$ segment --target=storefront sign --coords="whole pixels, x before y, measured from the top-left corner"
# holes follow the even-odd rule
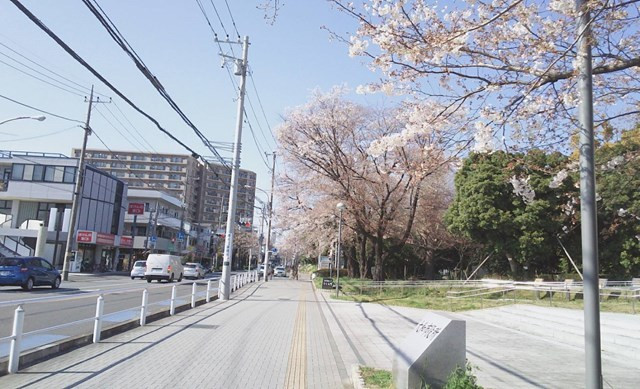
[[[96,242],[97,245],[102,245],[113,246],[115,242],[115,235],[103,233],[97,233]]]
[[[77,242],[80,243],[86,243],[95,244],[95,238],[94,234],[96,234],[92,231],[77,230]]]
[[[144,214],[145,203],[129,203],[128,206],[128,212],[126,213],[133,215],[140,215]]]
[[[120,239],[120,247],[130,248],[133,247],[133,239],[130,237],[121,236]]]

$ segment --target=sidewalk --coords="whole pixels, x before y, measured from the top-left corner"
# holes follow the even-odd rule
[[[472,311],[468,313],[437,312],[445,316],[465,320],[466,326],[467,360],[476,368],[475,372],[479,384],[486,388],[584,388],[584,350],[549,337],[536,336],[509,328],[505,325],[498,325],[474,318],[474,313],[484,311]],[[360,364],[387,370],[391,370],[394,351],[424,316],[424,309],[392,306],[370,303],[359,303],[330,299],[329,292],[318,290],[323,310],[329,321],[345,365]],[[621,388],[637,387],[640,380],[640,369],[632,360],[603,356],[603,371],[606,387]],[[639,334],[628,334],[639,337]]]
[[[0,377],[0,387],[78,387],[115,388],[138,387],[277,388],[332,388],[349,387],[349,376],[317,302],[310,282],[283,279],[251,284],[235,293],[232,300],[225,302],[215,301],[133,330],[22,370],[18,374]]]

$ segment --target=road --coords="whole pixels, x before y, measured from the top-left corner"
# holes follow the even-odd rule
[[[132,280],[126,275],[84,275],[72,274],[69,281],[63,283],[58,291],[47,287],[36,287],[32,292],[27,292],[18,287],[0,287],[0,338],[11,335],[14,312],[19,300],[23,300],[23,307],[25,311],[24,329],[25,333],[94,317],[95,313],[97,295],[104,293],[104,327],[139,317],[143,289],[148,288],[148,314],[165,309],[169,306],[172,286],[177,285],[177,305],[189,303],[193,280],[177,284],[154,282],[150,284],[143,280]],[[78,324],[31,335],[27,335],[23,341],[24,347],[32,347],[45,344],[75,335],[91,333],[93,328],[93,321],[89,320]],[[217,290],[220,273],[212,273],[202,280],[197,280],[197,293],[204,297],[208,280],[212,280],[211,288]],[[8,341],[0,341],[0,357],[8,355]],[[52,301],[39,301],[44,297],[64,297],[67,299]],[[216,295],[217,291],[212,291],[212,295]]]

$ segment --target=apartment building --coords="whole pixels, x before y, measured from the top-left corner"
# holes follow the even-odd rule
[[[130,188],[137,189],[152,189],[160,191],[180,200],[185,204],[186,210],[185,218],[189,221],[196,222],[199,216],[198,201],[200,192],[201,164],[192,155],[167,153],[155,154],[127,151],[114,151],[98,149],[87,149],[85,156],[87,163],[113,175],[127,183]],[[80,157],[80,149],[74,148],[71,153],[76,157]]]
[[[202,176],[201,181],[203,183],[199,200],[200,218],[199,222],[210,225],[215,230],[225,228],[228,214],[229,189],[229,185],[231,181],[231,174],[230,170],[221,165],[211,163],[212,167],[203,168],[201,172]],[[238,180],[238,185],[236,215],[236,220],[241,223],[251,223],[253,219],[253,207],[255,198],[256,182],[256,174],[251,171],[240,169]]]
[[[231,178],[231,171],[218,163],[203,164],[190,155],[184,154],[161,153],[155,154],[127,151],[113,151],[98,149],[87,149],[85,157],[88,163],[110,173],[127,183],[131,189],[155,189],[166,193],[182,201],[186,208],[185,219],[190,222],[207,225],[214,230],[225,227],[228,211],[229,186]],[[247,223],[252,221],[256,181],[256,173],[241,168],[239,175],[238,203],[236,210],[236,218],[238,222]],[[81,149],[72,149],[73,156],[79,156]]]

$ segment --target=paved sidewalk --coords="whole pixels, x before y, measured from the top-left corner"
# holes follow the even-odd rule
[[[486,388],[584,388],[584,353],[583,349],[561,343],[557,340],[533,335],[476,319],[472,312],[468,314],[438,312],[446,316],[466,320],[467,338],[467,358],[476,369],[479,384]],[[407,335],[424,316],[425,310],[413,308],[392,306],[370,303],[359,303],[331,299],[327,291],[318,291],[324,310],[346,366],[358,364],[391,370],[394,351]],[[609,358],[605,356],[603,360],[603,372],[607,388],[638,388],[640,380],[640,368],[631,361],[618,358]]]
[[[63,387],[104,388],[146,387],[161,388],[190,387],[223,388],[330,388],[350,387],[349,376],[317,302],[310,282],[285,280],[251,284],[235,293],[232,300],[225,302],[216,301],[116,336],[25,369],[14,375],[0,377],[0,388],[30,387],[54,388]]]

